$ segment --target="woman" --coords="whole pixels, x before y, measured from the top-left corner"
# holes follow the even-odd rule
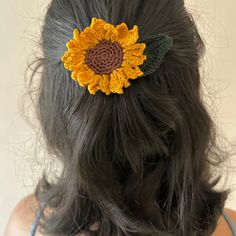
[[[44,56],[38,59],[29,85],[33,85],[36,71],[42,67],[37,99],[37,114],[50,153],[56,156],[63,166],[61,174],[53,181],[49,181],[45,174],[38,184],[34,194],[22,200],[16,207],[9,222],[5,236],[19,235],[97,235],[108,236],[113,235],[210,236],[230,236],[236,234],[233,225],[236,220],[236,212],[223,206],[231,190],[216,190],[215,187],[221,176],[214,171],[227,157],[227,153],[217,146],[215,125],[202,101],[199,67],[205,48],[192,17],[187,11],[182,0],[127,1],[123,0],[52,0],[46,15],[40,43]],[[94,44],[103,37],[117,40],[100,44]],[[140,44],[136,44],[138,31]],[[151,40],[150,35],[156,35]]]

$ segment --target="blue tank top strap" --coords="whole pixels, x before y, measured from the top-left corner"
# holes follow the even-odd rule
[[[39,224],[41,216],[42,216],[43,211],[45,207],[45,204],[41,203],[43,204],[40,204],[40,206],[37,212],[36,218],[35,219],[32,225],[31,230],[29,236],[35,236],[38,224]]]
[[[224,211],[223,210],[223,215],[229,226],[233,234],[233,236],[236,236],[236,228],[232,220],[228,214]]]

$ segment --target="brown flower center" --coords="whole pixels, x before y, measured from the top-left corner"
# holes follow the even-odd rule
[[[121,67],[121,65],[123,61],[123,51],[122,47],[119,43],[115,42],[114,43],[106,40],[104,40],[97,44],[95,48],[87,49],[85,61],[88,66],[97,74],[101,75],[102,74],[111,74],[114,69]]]

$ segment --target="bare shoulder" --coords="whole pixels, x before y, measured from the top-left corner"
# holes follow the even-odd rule
[[[222,214],[219,218],[216,229],[212,235],[213,236],[221,236],[223,235],[228,236],[232,236],[232,232],[230,228],[223,215]],[[228,208],[224,208],[224,212],[226,212],[229,216],[233,222],[236,227],[236,211],[232,209]]]
[[[32,227],[32,225],[36,217],[36,215],[39,209],[39,204],[34,195],[35,194],[31,194],[21,200],[15,207],[12,212],[6,228],[4,236],[24,236],[29,235]],[[89,228],[92,230],[96,230],[99,226],[99,224],[95,223]],[[89,234],[83,231],[82,232],[74,236],[88,236]],[[46,215],[50,213],[51,212],[49,209],[45,209],[45,213]],[[44,236],[37,231],[35,236]]]
[[[224,208],[224,210],[229,216],[235,226],[236,226],[236,211],[232,209],[228,208]]]
[[[21,200],[20,200],[13,210],[9,219],[4,236],[16,236],[14,235],[22,236],[29,235],[31,228],[36,216],[39,205],[34,195],[32,193]]]
[[[236,211],[232,209],[228,208],[224,208],[224,210],[227,214],[228,212],[228,214],[235,224],[236,224]]]

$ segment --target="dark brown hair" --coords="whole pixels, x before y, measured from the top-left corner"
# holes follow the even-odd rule
[[[90,234],[102,236],[142,235],[181,236],[208,236],[215,230],[217,220],[222,212],[229,190],[216,190],[215,186],[221,178],[214,171],[227,157],[227,153],[216,144],[216,126],[202,100],[199,66],[205,51],[204,45],[193,19],[186,9],[183,0],[68,0],[52,0],[47,10],[40,41],[43,56],[36,59],[35,66],[28,85],[32,86],[37,70],[42,69],[36,102],[37,114],[48,149],[64,165],[61,174],[55,181],[49,181],[46,175],[42,177],[35,191],[38,201],[45,202],[54,214],[43,216],[44,221],[41,228],[50,235],[72,235],[88,228],[95,222],[100,222],[100,229]],[[72,37],[73,31],[75,27],[81,31],[90,24],[92,17],[101,18],[115,25],[125,22],[130,29],[135,24],[139,26],[140,41],[152,34],[166,33],[173,38],[173,47],[166,55],[159,69],[153,74],[133,80],[131,86],[125,89],[123,95],[113,94],[107,96],[101,92],[91,95],[85,87],[81,87],[71,77],[71,73],[65,69],[60,59],[66,50],[66,44]]]

